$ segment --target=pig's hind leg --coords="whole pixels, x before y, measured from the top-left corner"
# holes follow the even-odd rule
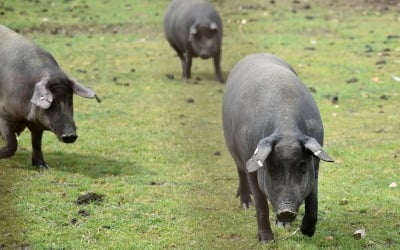
[[[244,209],[248,209],[252,203],[252,200],[250,195],[251,193],[247,178],[247,176],[244,170],[238,167],[237,169],[239,177],[239,186],[237,192],[237,197],[240,197],[240,204]]]
[[[179,57],[181,62],[182,72],[182,76],[185,77],[185,59],[184,54],[181,49],[177,48],[179,47],[175,45],[175,44],[170,42],[170,46],[174,49]]]
[[[4,139],[6,144],[4,147],[0,148],[0,158],[6,158],[10,157],[14,155],[17,149],[18,143],[17,144],[16,134],[12,130],[12,126],[8,122],[1,118],[0,119],[0,133],[3,138]]]
[[[224,81],[220,64],[221,64],[221,51],[218,51],[218,52],[213,58],[215,72],[217,79],[220,83],[224,83]]]

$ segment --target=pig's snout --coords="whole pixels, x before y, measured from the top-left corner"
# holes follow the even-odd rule
[[[277,212],[277,219],[281,222],[290,222],[294,220],[296,218],[297,214],[296,212],[291,211],[287,209],[283,210],[281,210]]]
[[[71,143],[75,142],[78,136],[74,133],[70,133],[72,134],[65,134],[61,135],[61,140],[65,143]]]

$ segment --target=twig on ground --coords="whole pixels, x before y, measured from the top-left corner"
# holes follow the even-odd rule
[[[293,236],[297,234],[300,229],[301,228],[297,228],[294,232],[284,238],[275,240],[278,241],[283,241],[288,239]]]

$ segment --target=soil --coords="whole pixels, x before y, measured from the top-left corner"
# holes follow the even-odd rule
[[[87,204],[95,202],[99,202],[103,201],[104,197],[104,195],[98,194],[91,192],[90,192],[83,195],[79,196],[76,202],[77,205]]]

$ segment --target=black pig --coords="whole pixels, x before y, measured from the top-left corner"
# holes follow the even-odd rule
[[[322,123],[317,106],[307,87],[300,81],[296,73],[286,62],[271,54],[255,54],[246,57],[237,63],[229,75],[223,101],[223,129],[228,148],[237,166],[240,181],[238,191],[242,205],[247,208],[251,202],[250,193],[255,201],[257,216],[259,241],[266,242],[274,239],[269,220],[267,198],[276,212],[277,222],[288,223],[294,220],[300,205],[305,201],[305,213],[301,226],[301,233],[310,236],[314,234],[317,221],[317,213],[318,205],[317,196],[319,159],[330,162],[334,160],[322,148],[324,131]]]
[[[48,168],[43,156],[41,147],[43,131],[49,130],[56,134],[59,139],[66,143],[72,143],[77,139],[76,128],[73,118],[73,93],[83,97],[99,99],[92,90],[82,85],[77,81],[68,77],[59,67],[53,56],[14,31],[0,24],[0,133],[5,141],[6,145],[0,149],[0,158],[5,158],[13,156],[17,149],[17,143],[16,134],[20,133],[27,127],[31,131],[32,149],[32,164],[38,167]]]
[[[224,82],[220,66],[221,56],[221,47],[223,32],[222,22],[218,13],[211,4],[204,0],[173,0],[168,7],[165,13],[164,20],[164,29],[166,38],[171,46],[177,53],[180,58],[182,65],[183,76],[186,80],[191,78],[191,73],[192,57],[198,57],[205,59],[213,57],[216,76],[219,81]]]

